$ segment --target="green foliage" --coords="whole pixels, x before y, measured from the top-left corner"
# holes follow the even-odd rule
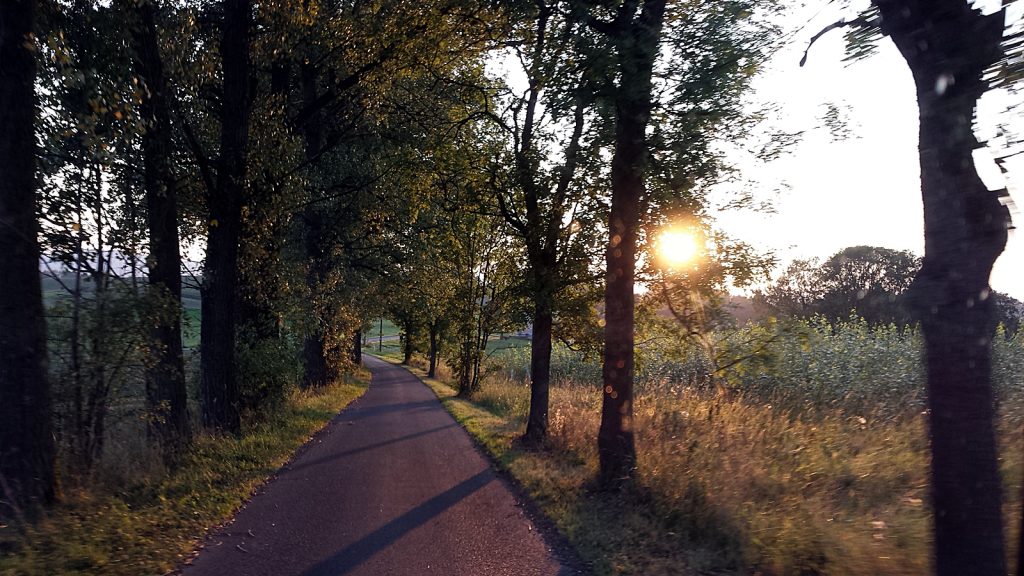
[[[292,338],[283,337],[259,338],[243,333],[240,337],[237,352],[238,375],[240,386],[239,400],[242,411],[252,417],[260,418],[280,410],[297,387],[302,375],[301,352],[301,345]]]

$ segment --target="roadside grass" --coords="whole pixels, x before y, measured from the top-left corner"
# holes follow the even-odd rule
[[[394,360],[401,361],[403,352],[402,353],[401,343],[399,339],[387,340],[379,343],[375,340],[371,339],[368,345],[363,347],[364,352],[370,354]]]
[[[100,486],[68,490],[61,504],[47,513],[39,523],[21,531],[12,526],[0,526],[0,575],[38,576],[55,574],[129,576],[166,573],[188,557],[208,529],[228,521],[249,496],[290,458],[294,451],[331,420],[337,412],[365,391],[370,377],[365,372],[320,391],[295,391],[280,412],[248,426],[241,436],[200,434],[180,467],[169,474],[161,473],[122,489],[110,490]]]
[[[443,380],[426,380],[452,414],[526,490],[598,575],[755,574],[915,575],[930,572],[931,514],[927,500],[929,455],[925,416],[917,411],[898,418],[869,419],[835,409],[803,415],[749,399],[734,391],[680,387],[648,388],[637,395],[634,411],[639,474],[633,487],[622,493],[601,492],[593,483],[597,470],[596,438],[600,417],[600,395],[596,384],[560,381],[551,389],[550,440],[542,450],[524,450],[515,440],[524,430],[530,392],[525,382],[492,375],[470,401],[456,397],[456,390]],[[1019,531],[1024,406],[1008,401],[1001,405],[1000,431],[1009,552],[1014,559]]]

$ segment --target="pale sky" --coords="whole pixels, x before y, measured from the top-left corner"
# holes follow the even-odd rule
[[[778,254],[781,269],[793,258],[825,258],[848,246],[872,245],[923,253],[923,226],[917,148],[917,109],[912,80],[904,61],[888,39],[882,40],[878,54],[853,64],[844,63],[843,31],[833,31],[815,44],[803,69],[798,64],[808,38],[838,17],[836,12],[818,15],[792,43],[773,57],[764,75],[755,81],[755,101],[777,103],[782,107],[771,123],[789,132],[808,131],[792,153],[767,165],[741,165],[744,177],[759,181],[755,199],[774,201],[775,213],[714,212],[719,226],[733,236]],[[1019,233],[1011,232],[1006,251],[997,262],[991,280],[992,288],[1024,301],[1024,247]],[[990,157],[976,156],[980,172],[990,187],[1008,187],[1017,206],[1013,211],[1016,225],[1024,230],[1024,154],[1009,165],[1009,182],[1003,181]],[[835,142],[820,120],[829,102],[840,106],[854,137]],[[980,109],[980,124],[992,123],[991,109],[998,109],[999,95],[987,96]],[[727,184],[711,195],[713,201],[725,196]]]

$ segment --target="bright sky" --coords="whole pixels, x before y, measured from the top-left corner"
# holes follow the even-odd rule
[[[917,150],[917,111],[913,82],[904,62],[889,40],[883,40],[878,54],[849,66],[841,61],[844,55],[843,32],[837,29],[815,43],[805,67],[797,65],[809,37],[842,15],[835,12],[821,14],[787,47],[773,57],[765,74],[755,83],[755,100],[778,102],[782,109],[773,122],[790,132],[808,130],[803,140],[791,154],[766,166],[742,167],[745,176],[760,182],[757,200],[774,199],[775,214],[722,212],[715,214],[721,228],[759,248],[775,250],[783,267],[793,258],[826,257],[848,246],[872,245],[923,253],[923,226]],[[1024,241],[1013,230],[1006,250],[997,262],[990,282],[994,289],[1024,300]],[[985,182],[1000,188],[1008,185],[1017,207],[1014,211],[1016,225],[1024,228],[1024,157],[1018,156],[1010,166],[1009,182],[1003,181],[990,158],[976,160]],[[834,142],[821,120],[829,101],[843,109],[854,137]],[[998,107],[999,96],[985,96],[979,115],[982,125]]]

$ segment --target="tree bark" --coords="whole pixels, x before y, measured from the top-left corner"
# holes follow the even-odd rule
[[[322,271],[325,257],[323,232],[324,224],[323,219],[314,203],[310,201],[303,213],[304,233],[304,247],[307,267],[306,282],[311,298],[310,320],[311,324],[304,337],[304,387],[317,387],[325,385],[331,378],[326,358],[325,328],[320,321],[320,312],[316,305],[324,275]],[[323,145],[323,132],[319,111],[314,111],[302,126],[307,160],[310,164],[310,170],[314,170],[314,163]],[[306,106],[317,99],[317,78],[315,66],[307,63],[301,65],[301,75],[303,102]],[[315,194],[315,190],[310,190],[311,198]]]
[[[150,334],[150,349],[155,361],[147,368],[146,387],[150,413],[150,431],[160,444],[165,462],[173,467],[192,436],[188,416],[181,333],[181,268],[176,181],[171,169],[170,159],[173,151],[167,83],[159,50],[155,2],[139,2],[135,4],[137,20],[131,27],[136,66],[146,85],[139,111],[148,125],[142,136],[144,181],[150,249],[148,264],[148,283],[157,303],[158,314]]]
[[[205,426],[230,432],[240,431],[239,398],[235,360],[236,314],[236,297],[238,290],[238,262],[242,207],[245,201],[249,123],[253,100],[249,52],[251,20],[251,7],[248,0],[225,0],[223,26],[220,47],[223,70],[223,88],[221,120],[220,156],[215,190],[208,198],[209,218],[206,262],[204,267],[201,340],[202,348],[201,371],[201,389],[203,400],[203,418]]]
[[[0,494],[6,505],[0,505],[0,518],[16,518],[22,513],[29,513],[55,499],[55,447],[53,441],[51,403],[46,364],[46,341],[39,264],[38,224],[35,217],[36,172],[36,144],[34,129],[36,114],[34,41],[32,37],[36,5],[33,0],[6,0],[0,4],[0,248],[5,256],[0,261]]]
[[[987,87],[982,78],[984,71],[1001,57],[1003,13],[984,16],[962,0],[875,0],[882,14],[882,30],[894,40],[913,74],[918,96],[920,124],[919,145],[925,225],[925,257],[908,297],[924,334],[932,456],[931,485],[935,522],[935,564],[937,574],[1007,574],[1001,506],[1001,489],[994,424],[994,398],[991,383],[991,337],[994,319],[988,283],[991,267],[1005,246],[1010,213],[1000,200],[1001,192],[988,191],[973,167],[972,152],[978,145],[971,128],[976,102]]]
[[[402,337],[403,349],[403,358],[402,365],[409,365],[411,361],[413,353],[413,342],[412,333],[415,328],[413,323],[411,320],[407,320],[402,328],[404,333]]]
[[[636,463],[633,428],[634,322],[634,293],[635,257],[640,204],[645,192],[644,177],[648,151],[645,133],[652,107],[652,70],[657,53],[666,0],[645,0],[638,18],[627,10],[621,12],[629,21],[616,23],[614,42],[617,52],[618,68],[621,75],[615,96],[616,121],[615,130],[615,146],[611,170],[612,200],[609,222],[610,240],[606,256],[605,329],[602,416],[598,439],[600,465],[599,480],[606,485],[620,484],[632,478]]]
[[[437,322],[431,322],[429,329],[429,344],[430,348],[429,355],[429,361],[428,378],[436,378],[436,373],[438,350],[438,333],[439,331]]]
[[[552,347],[552,334],[554,298],[554,278],[540,269],[534,273],[535,290],[534,299],[533,331],[531,337],[531,385],[530,406],[526,431],[523,437],[523,442],[528,445],[540,444],[548,435],[550,383],[550,371]]]
[[[357,367],[362,365],[362,346],[363,334],[361,329],[357,329],[353,333],[351,356],[353,363]]]

